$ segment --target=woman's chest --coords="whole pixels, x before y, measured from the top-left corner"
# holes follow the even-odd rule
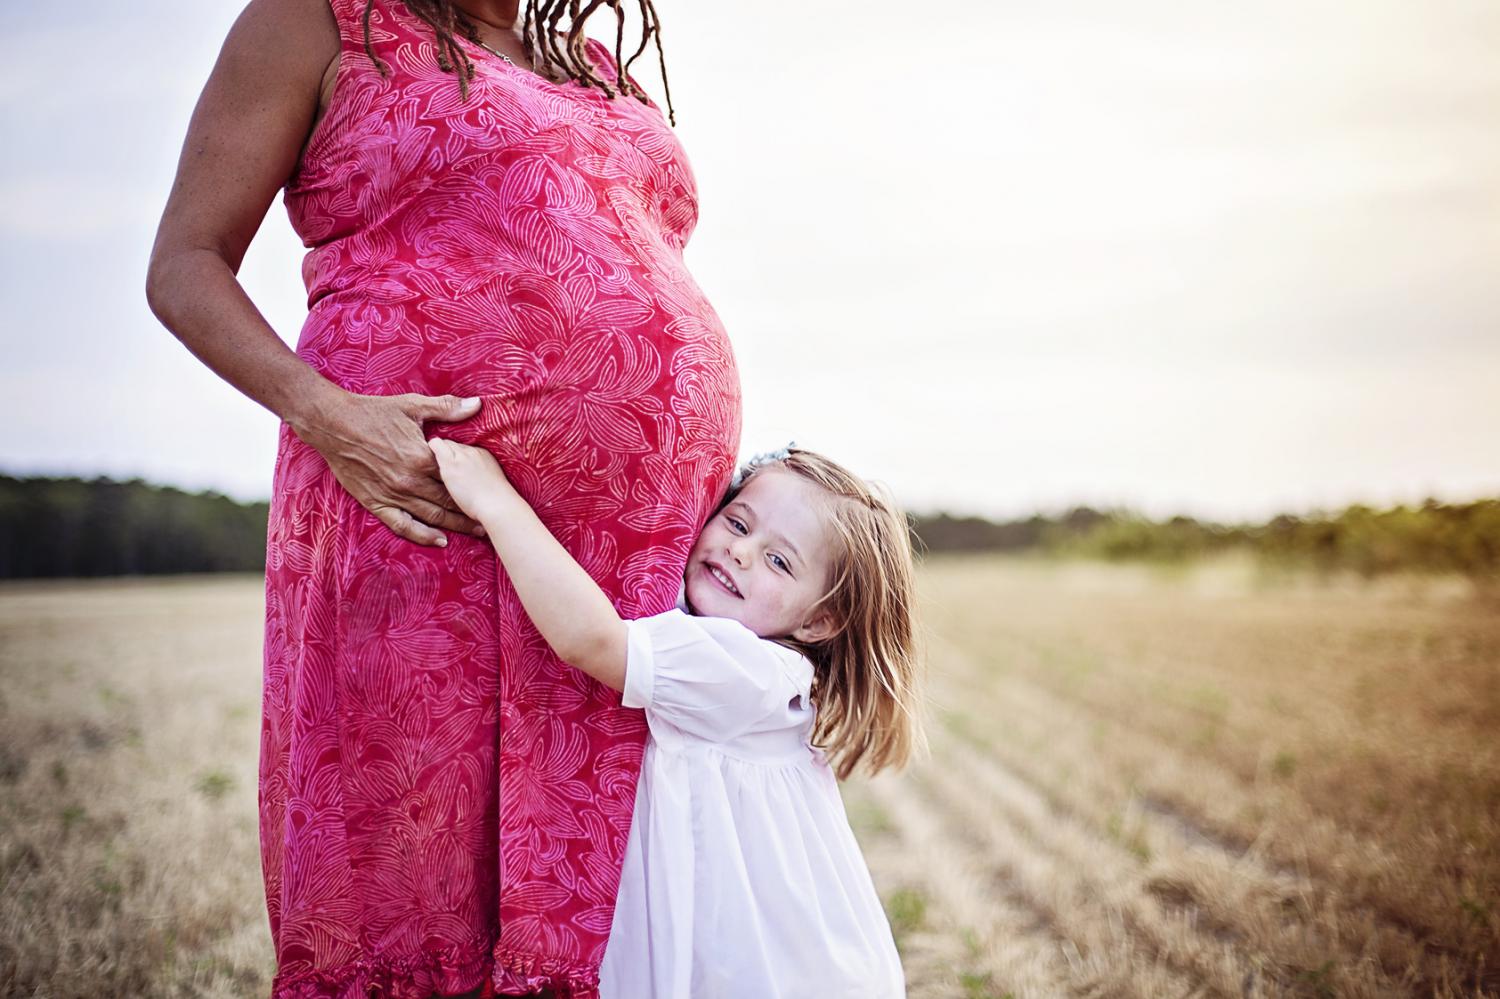
[[[326,109],[312,132],[286,194],[296,222],[301,202],[313,202],[322,214],[333,210],[374,220],[373,212],[388,215],[394,205],[408,205],[438,182],[477,178],[490,180],[517,167],[515,183],[523,184],[540,172],[564,175],[594,191],[600,203],[648,208],[660,215],[659,221],[684,241],[696,222],[697,191],[685,151],[658,111],[627,95],[607,96],[597,88],[556,83],[496,59],[476,62],[466,87],[431,61],[429,52],[400,47],[391,53],[384,75],[357,54],[345,50],[330,84]]]

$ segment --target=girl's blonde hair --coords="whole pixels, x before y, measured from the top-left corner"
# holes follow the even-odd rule
[[[805,654],[814,666],[812,697],[818,707],[813,742],[825,751],[840,780],[862,768],[871,775],[887,767],[900,767],[925,745],[918,703],[920,660],[916,647],[914,620],[914,558],[907,519],[888,495],[822,454],[790,446],[783,455],[751,465],[723,501],[726,505],[757,472],[773,463],[801,476],[829,494],[829,521],[835,542],[829,590],[815,606],[829,611],[836,629],[830,637],[814,644],[786,638],[780,642]]]

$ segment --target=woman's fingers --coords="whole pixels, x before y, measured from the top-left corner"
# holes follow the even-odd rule
[[[437,482],[426,480],[402,493],[394,493],[380,499],[373,499],[364,505],[384,523],[403,538],[430,545],[446,545],[443,531],[453,531],[484,537],[483,527],[460,510],[447,506],[452,500]]]
[[[479,412],[481,405],[480,397],[463,398],[451,395],[429,396],[412,393],[408,393],[399,397],[402,410],[419,421],[455,422],[471,418]]]
[[[408,507],[412,512],[423,519],[450,529],[481,537],[485,535],[483,527],[464,513],[459,505],[453,498],[440,477],[444,462],[453,462],[462,452],[462,447],[446,440],[434,439],[428,443],[437,461],[437,477],[421,480],[412,484],[410,490],[417,502],[422,503],[430,510],[427,517],[415,506]]]
[[[401,501],[401,506],[414,517],[421,521],[439,528],[475,535],[483,533],[480,525],[459,510],[448,509],[441,500],[448,500],[447,494],[443,493],[441,497],[437,500],[417,495],[410,496]]]
[[[368,507],[375,516],[391,530],[402,538],[424,546],[447,547],[447,538],[441,531],[419,521],[405,510],[399,507],[376,502]]]

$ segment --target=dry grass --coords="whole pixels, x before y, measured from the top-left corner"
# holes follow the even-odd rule
[[[261,996],[269,993],[272,957],[260,878],[256,819],[262,594],[258,576],[157,581],[6,585],[0,589],[0,994],[46,997],[117,996]]]
[[[922,577],[933,665],[933,756],[907,774],[848,787],[849,808],[894,922],[914,997],[1186,996],[1500,997],[1500,608],[1452,581],[1267,579],[1234,562],[1181,571],[992,559],[948,559],[929,564]],[[273,971],[259,876],[255,822],[261,582],[245,578],[0,586],[0,993],[7,995],[263,996]]]
[[[937,561],[922,575],[933,666],[933,756],[907,774],[847,789],[881,885],[923,896],[926,910],[977,945],[945,971],[909,965],[915,987],[958,971],[968,977],[932,995],[1500,996],[1500,607],[1452,580],[1268,578],[1237,561],[1179,570],[972,558]],[[988,927],[1027,910],[1044,937],[1031,970],[985,949],[1001,945]],[[920,822],[894,820],[893,809],[919,809]],[[975,883],[988,885],[988,906],[972,899]],[[865,822],[867,803],[881,809],[882,823]],[[1026,976],[1059,973],[1060,985]]]

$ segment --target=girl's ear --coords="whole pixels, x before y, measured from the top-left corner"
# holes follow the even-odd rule
[[[827,610],[819,610],[801,626],[793,632],[791,637],[800,642],[814,644],[824,641],[833,635],[837,630],[832,616]]]

